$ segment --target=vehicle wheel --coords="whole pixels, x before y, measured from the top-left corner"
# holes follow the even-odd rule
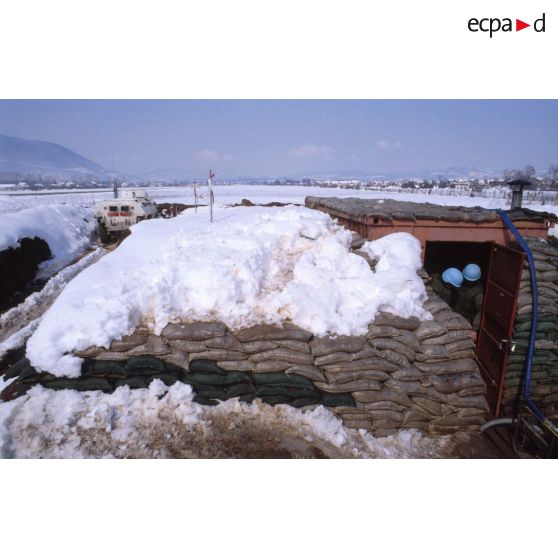
[[[103,244],[105,244],[109,243],[111,239],[109,234],[104,224],[100,223],[99,225],[99,229],[100,239]]]

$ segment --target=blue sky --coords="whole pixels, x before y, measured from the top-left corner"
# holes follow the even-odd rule
[[[531,163],[539,172],[558,162],[558,100],[416,101],[375,100],[353,101],[101,101],[0,100],[0,133],[28,139],[37,139],[59,143],[105,167],[124,172],[139,173],[160,169],[171,169],[203,175],[208,167],[214,167],[220,176],[293,175],[329,173],[405,174],[463,166],[487,170],[518,168]]]

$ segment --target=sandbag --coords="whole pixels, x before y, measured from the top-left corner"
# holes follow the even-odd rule
[[[46,388],[56,390],[67,389],[71,389],[79,391],[98,391],[109,392],[113,390],[113,384],[104,378],[87,378],[58,378],[46,381],[41,384]]]
[[[415,358],[415,351],[401,342],[394,339],[384,338],[375,338],[368,340],[370,346],[376,349],[381,351],[386,350],[392,351],[400,354],[404,356],[407,360],[412,362]]]
[[[248,360],[244,360],[240,361],[217,361],[216,365],[220,368],[227,371],[243,371],[248,372],[252,370],[252,363]]]
[[[176,366],[185,370],[189,370],[189,355],[180,351],[173,349],[172,353],[165,355],[161,355],[160,358],[165,362]]]
[[[126,376],[124,362],[120,361],[84,360],[81,366],[81,372],[83,376],[98,376],[113,375],[121,377]]]
[[[391,376],[396,380],[404,381],[409,382],[420,381],[422,378],[422,374],[414,365],[409,367],[403,368],[396,371]]]
[[[380,370],[386,372],[393,372],[398,369],[398,367],[385,359],[378,357],[374,357],[346,363],[341,363],[334,365],[330,365],[322,367],[329,379],[328,373],[332,373],[367,370]]]
[[[376,370],[360,370],[356,371],[336,372],[325,371],[325,374],[329,383],[336,384],[344,384],[362,379],[367,379],[382,382],[390,379],[392,376],[384,371]]]
[[[270,325],[259,325],[249,328],[241,330],[236,333],[236,337],[242,342],[257,341],[292,340],[308,342],[312,337],[312,333],[308,331],[291,324],[286,324],[281,327]]]
[[[427,412],[420,409],[409,409],[404,412],[403,417],[403,424],[408,427],[408,422],[429,422],[432,420],[432,416]]]
[[[438,416],[442,414],[441,404],[437,401],[433,401],[432,399],[420,397],[412,397],[412,401],[420,408],[424,410],[428,413],[434,416]]]
[[[343,384],[332,384],[325,382],[315,382],[316,387],[323,391],[331,393],[338,393],[371,390],[380,390],[381,386],[381,383],[373,380],[365,379],[360,379]]]
[[[421,343],[426,339],[434,337],[438,337],[448,332],[445,325],[436,321],[422,321],[415,332],[418,339]]]
[[[247,359],[249,355],[247,353],[236,351],[231,351],[224,349],[212,349],[197,353],[190,353],[189,356],[190,360],[203,360],[224,361],[228,360],[235,361]]]
[[[489,408],[485,397],[481,396],[475,396],[461,397],[455,393],[447,394],[447,402],[451,405],[455,407],[473,407],[477,408],[482,409],[488,412]]]
[[[389,410],[368,410],[368,418],[375,421],[382,420],[392,421],[400,424],[403,420],[403,414],[400,412]]]
[[[416,360],[420,362],[438,361],[443,360],[447,360],[448,356],[448,351],[445,345],[423,345],[421,352],[416,353]]]
[[[394,401],[377,401],[379,402],[366,403],[366,411],[382,410],[401,411],[405,411],[408,407],[392,402]]]
[[[214,338],[207,339],[205,342],[205,346],[210,349],[227,349],[225,350],[240,352],[244,353],[243,344],[233,335],[230,332],[226,331],[223,336]]]
[[[252,341],[248,342],[243,342],[242,344],[243,352],[251,353],[255,353],[262,352],[275,349],[279,347],[279,341]]]
[[[361,350],[366,346],[367,342],[365,337],[338,336],[334,338],[326,337],[314,337],[310,343],[311,353],[316,357],[338,352],[351,353],[357,352]]]
[[[484,387],[484,382],[478,373],[460,373],[458,374],[454,374],[450,376],[431,376],[430,381],[435,389],[440,392],[445,394],[454,393],[467,388],[474,387]]]
[[[223,375],[227,372],[221,368],[213,361],[201,359],[202,360],[194,360],[189,363],[189,370],[192,372],[207,373],[211,373]]]
[[[422,372],[426,374],[435,375],[458,374],[456,373],[478,371],[477,363],[472,358],[466,358],[464,359],[458,359],[437,363],[424,363],[416,361],[415,366]]]
[[[267,361],[253,363],[252,370],[254,373],[277,372],[283,372],[287,369],[293,366],[293,363],[282,361],[269,360]]]
[[[401,342],[415,352],[420,350],[420,344],[414,331],[397,329],[391,326],[379,326],[375,324],[369,324],[368,328],[368,332],[366,336],[368,340],[379,338],[390,338]]]
[[[296,374],[274,373],[262,373],[251,376],[256,385],[268,384],[272,384],[288,386],[307,386],[313,389],[314,385],[313,382],[306,377]]]
[[[147,388],[148,384],[148,381],[146,377],[141,377],[133,376],[135,377],[130,377],[123,379],[118,379],[114,382],[116,388],[123,386],[127,386],[133,389]]]
[[[391,379],[384,383],[385,387],[395,391],[401,392],[408,395],[425,395],[427,392],[426,388],[419,382],[411,382],[407,381],[405,382],[394,379]]]
[[[310,354],[306,354],[283,347],[259,353],[250,354],[250,360],[256,363],[269,360],[284,361],[294,364],[309,365],[314,365],[314,359]]]
[[[412,400],[406,394],[389,389],[383,388],[379,391],[357,391],[352,394],[355,400],[360,403],[372,403],[380,401],[391,401],[406,407],[412,407]]]
[[[122,353],[130,357],[145,355],[159,355],[171,353],[171,347],[165,344],[161,337],[154,335],[148,335],[148,339],[146,343],[142,344]]]
[[[126,371],[133,371],[137,369],[151,369],[157,372],[162,372],[165,370],[165,366],[164,362],[157,358],[153,356],[149,356],[141,356],[129,358],[126,362],[124,366]]]
[[[326,393],[322,393],[322,405],[329,407],[333,407],[342,406],[355,407],[356,405],[355,401],[352,395],[344,393],[338,394]]]
[[[118,352],[123,351],[127,351],[140,345],[142,345],[148,342],[148,332],[145,330],[138,330],[130,335],[123,336],[119,339],[113,340],[110,346],[109,350]]]
[[[162,331],[161,335],[170,340],[178,340],[178,339],[194,341],[200,341],[211,338],[220,337],[224,335],[227,330],[226,325],[220,322],[195,322],[188,324],[168,324]]]
[[[278,346],[307,354],[311,353],[309,343],[304,341],[290,340],[278,340],[277,343]],[[269,348],[265,350],[270,350]]]
[[[422,340],[423,347],[429,345],[436,344],[443,345],[447,345],[454,342],[464,340],[471,340],[471,330],[470,329],[466,330],[457,330],[449,331],[441,336],[431,337],[427,339]]]
[[[376,325],[383,326],[389,326],[404,330],[414,331],[418,328],[420,324],[420,320],[416,317],[413,316],[408,318],[404,318],[397,316],[385,312],[381,312],[375,317],[374,324]]]
[[[310,379],[318,382],[327,380],[324,375],[320,368],[312,365],[296,365],[288,368],[284,371],[288,375],[298,375],[303,376]]]
[[[204,341],[192,341],[180,339],[172,339],[168,341],[169,346],[173,349],[175,349],[185,353],[198,353],[207,350],[207,348]]]

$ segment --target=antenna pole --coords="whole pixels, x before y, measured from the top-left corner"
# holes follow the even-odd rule
[[[213,208],[214,200],[213,187],[212,180],[215,175],[212,171],[213,170],[209,169],[208,182],[209,192],[210,218],[210,222],[213,223]]]

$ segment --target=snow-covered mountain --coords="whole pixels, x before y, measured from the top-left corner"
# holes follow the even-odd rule
[[[43,141],[22,139],[4,135],[0,135],[0,172],[27,174],[43,174],[60,176],[93,175],[103,175],[107,173],[104,168],[70,149],[54,143]]]

